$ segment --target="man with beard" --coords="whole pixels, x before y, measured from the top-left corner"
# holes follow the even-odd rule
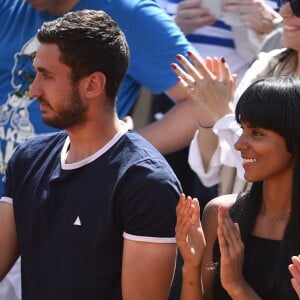
[[[136,129],[162,153],[171,152],[189,144],[196,129],[196,122],[194,116],[194,105],[169,67],[177,53],[185,54],[191,48],[190,44],[171,18],[152,0],[17,0],[0,0],[0,49],[1,55],[0,68],[0,180],[2,181],[8,161],[18,145],[37,134],[56,131],[58,130],[49,126],[41,120],[39,107],[37,101],[31,101],[29,90],[36,73],[32,65],[37,46],[36,32],[43,22],[53,20],[69,11],[76,11],[84,9],[103,10],[115,20],[125,34],[131,53],[130,64],[118,91],[116,109],[120,120],[130,114],[142,86],[145,86],[154,93],[161,93],[165,92],[177,103],[162,120]],[[20,264],[18,261],[8,275],[0,284],[0,300],[21,300],[21,291],[19,273]],[[2,183],[0,184],[0,197],[3,193]]]
[[[8,164],[4,181],[4,192],[0,202],[0,280],[4,277],[20,254],[22,257],[22,300],[41,299],[72,300],[83,299],[167,299],[173,275],[176,254],[175,227],[175,209],[181,188],[178,180],[161,154],[137,133],[128,130],[116,114],[116,96],[120,85],[126,73],[129,61],[129,50],[124,34],[115,22],[104,11],[83,10],[69,13],[56,20],[44,23],[37,35],[39,43],[34,63],[36,76],[31,86],[30,96],[37,99],[43,120],[46,124],[63,130],[57,133],[41,134],[21,144],[14,153]]]

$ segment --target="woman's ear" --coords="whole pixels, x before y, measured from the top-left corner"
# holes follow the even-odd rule
[[[95,72],[85,78],[84,81],[84,92],[86,97],[89,98],[98,97],[105,92],[106,79],[105,75],[101,72]]]

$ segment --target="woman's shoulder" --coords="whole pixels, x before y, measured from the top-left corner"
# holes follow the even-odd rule
[[[232,206],[236,201],[238,194],[225,194],[227,195],[222,195],[212,199],[212,200],[209,201],[205,207],[204,212],[206,211],[209,212],[216,210],[218,210],[219,207],[222,207],[230,209]]]
[[[207,203],[204,209],[202,219],[202,223],[207,232],[214,233],[217,227],[218,211],[218,207],[222,207],[230,209],[236,201],[238,194],[227,194],[225,195],[219,196],[215,198],[214,198]]]

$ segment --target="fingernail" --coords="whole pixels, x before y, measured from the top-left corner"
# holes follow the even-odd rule
[[[176,58],[179,60],[181,60],[181,56],[178,54],[177,53]]]
[[[221,57],[221,62],[224,63],[225,63],[225,58],[223,57]]]
[[[189,49],[187,52],[188,57],[189,56],[193,55],[192,54],[192,53]]]
[[[170,65],[172,69],[174,69],[175,71],[176,67],[176,64],[172,63],[170,64],[172,65]]]

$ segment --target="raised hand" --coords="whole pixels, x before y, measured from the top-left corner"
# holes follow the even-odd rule
[[[178,247],[184,260],[184,265],[194,267],[200,266],[201,259],[206,245],[205,239],[200,220],[200,208],[198,200],[195,198],[187,197],[183,194],[181,194],[178,204],[176,208],[177,221],[175,230],[176,232],[176,238]]]
[[[181,66],[175,63],[171,65],[173,71],[177,74],[180,81],[195,102],[196,115],[200,124],[207,126],[214,124],[219,119],[225,115],[233,112],[233,107],[232,102],[236,85],[236,76],[231,74],[229,67],[223,58],[208,58],[204,61],[193,52],[188,52],[191,62],[182,55],[177,55],[177,60]]]
[[[244,294],[247,284],[244,279],[243,275],[244,249],[244,245],[241,239],[238,225],[232,221],[227,208],[220,207],[218,213],[218,227],[217,232],[221,256],[220,266],[221,282],[223,287],[233,299],[238,295]]]

